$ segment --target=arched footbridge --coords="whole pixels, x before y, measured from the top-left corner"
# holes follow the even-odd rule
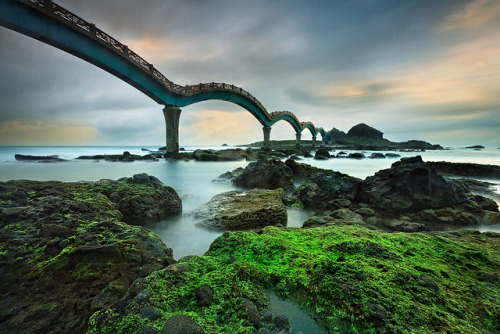
[[[251,113],[263,126],[265,148],[269,149],[271,126],[279,121],[287,121],[296,132],[296,139],[299,146],[302,132],[306,129],[310,130],[315,144],[317,134],[322,134],[323,140],[328,140],[329,134],[322,128],[316,128],[312,122],[302,122],[290,111],[277,111],[269,113],[266,109],[253,95],[239,87],[224,83],[204,83],[182,86],[171,81],[151,64],[110,35],[78,16],[50,0],[0,0],[0,25],[58,48],[82,59],[116,76],[142,92],[158,103],[164,106],[163,111],[166,123],[167,153],[176,153],[179,149],[179,121],[182,107],[206,100],[222,100],[237,104]]]

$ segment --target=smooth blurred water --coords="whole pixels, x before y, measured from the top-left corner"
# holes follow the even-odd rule
[[[202,255],[208,248],[211,243],[220,233],[206,231],[195,227],[197,220],[191,215],[192,211],[212,198],[215,194],[238,189],[230,183],[211,182],[225,172],[248,165],[248,161],[224,162],[168,161],[161,160],[156,162],[143,161],[121,162],[71,160],[81,155],[118,154],[128,151],[133,154],[147,154],[139,147],[0,147],[0,181],[19,179],[70,181],[93,181],[105,178],[115,179],[140,173],[146,173],[157,177],[165,184],[173,187],[181,197],[183,202],[183,214],[148,226],[160,236],[167,246],[173,248],[175,259],[190,254]],[[315,160],[311,158],[305,158],[300,161],[314,166],[336,170],[356,177],[363,178],[373,175],[376,171],[386,168],[399,159],[364,159],[360,160],[344,159]],[[465,150],[433,151],[413,153],[403,152],[399,153],[404,157],[420,155],[427,161],[443,161],[470,162],[500,165],[500,150],[481,150],[483,151]],[[61,158],[70,160],[65,162],[43,162],[15,161],[14,154],[37,155],[57,155]],[[301,227],[303,221],[315,213],[314,212],[288,208],[288,227]],[[209,147],[186,147],[187,151],[199,148],[211,148]],[[144,147],[153,151],[159,147]],[[500,204],[500,194],[495,198]],[[367,151],[364,155],[368,156],[373,152]],[[214,149],[222,149],[228,147],[217,147]]]

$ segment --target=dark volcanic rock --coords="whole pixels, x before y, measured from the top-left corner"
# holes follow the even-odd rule
[[[470,163],[461,163],[447,162],[441,161],[439,162],[428,162],[428,164],[435,168],[439,172],[443,174],[455,176],[473,177],[484,178],[491,178],[500,179],[500,166],[494,165],[486,165]]]
[[[101,182],[102,186],[102,194],[106,195],[111,201],[117,204],[120,212],[122,213],[124,222],[135,225],[144,225],[148,223],[155,222],[169,215],[182,213],[182,202],[176,191],[172,188],[164,185],[155,177],[144,173],[134,175],[133,177],[123,178],[117,181],[106,180]],[[123,186],[123,182],[133,185],[141,185],[140,191],[131,193],[128,187]]]
[[[112,184],[119,188],[123,196],[132,196],[136,190],[139,195],[144,189],[144,184],[129,184],[123,181],[111,181],[67,183],[19,180],[0,183],[1,222],[0,237],[0,312],[3,316],[0,333],[86,333],[89,318],[95,311],[109,306],[123,297],[131,283],[173,262],[172,250],[166,247],[157,235],[142,227],[128,225],[119,221],[122,216],[113,202],[102,193]]]
[[[161,334],[203,334],[204,332],[202,328],[191,318],[185,315],[176,315],[169,318],[165,324],[162,330]]]
[[[326,209],[339,208],[333,202],[343,199],[351,200],[355,198],[357,194],[360,180],[351,176],[337,172],[326,173],[322,172],[319,172],[314,174],[305,182],[295,190],[294,194],[306,207]]]
[[[43,161],[50,162],[65,161],[65,160],[60,158],[56,155],[46,156],[37,156],[29,155],[15,154],[15,159],[19,161]]]
[[[233,180],[233,184],[241,187],[250,188],[254,188],[273,189],[282,188],[285,190],[293,190],[294,188],[292,177],[293,171],[281,161],[272,159],[261,158],[256,161],[251,163]]]
[[[346,135],[347,138],[362,138],[378,140],[382,140],[383,138],[383,133],[380,131],[363,123],[361,123],[356,125],[349,130]]]
[[[461,204],[467,202],[466,190],[463,185],[455,181],[447,179],[438,174],[435,169],[428,164],[423,162],[420,156],[410,158],[404,158],[393,164],[391,168],[379,171],[374,176],[366,178],[361,184],[357,200],[364,203],[369,203],[372,207],[380,210],[405,211],[415,211],[430,208],[439,208]]]
[[[319,160],[324,160],[330,158],[330,154],[328,150],[325,148],[321,148],[317,150],[315,154],[314,159]]]

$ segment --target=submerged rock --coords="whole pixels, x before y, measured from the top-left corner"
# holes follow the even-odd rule
[[[271,190],[257,189],[246,191],[232,191],[216,195],[207,203],[194,212],[195,216],[204,219],[197,226],[206,228],[219,230],[244,228],[244,229],[261,227],[271,225],[281,224],[286,225],[287,221],[287,213],[282,199],[283,193],[282,189]]]

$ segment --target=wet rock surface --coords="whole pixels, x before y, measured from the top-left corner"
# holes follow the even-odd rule
[[[107,197],[104,190],[118,187],[122,197],[132,197],[145,191],[136,183],[129,183],[125,180],[71,183],[57,182],[20,181],[0,182],[0,314],[4,314],[0,333],[24,332],[29,333],[84,333],[87,329],[87,322],[92,313],[108,306],[122,298],[133,281],[174,262],[171,249],[167,248],[159,238],[148,229],[123,223],[119,206]],[[152,179],[140,174],[131,178],[137,180]]]
[[[221,230],[230,229],[244,229],[261,227],[271,225],[281,224],[286,225],[287,219],[287,212],[282,200],[283,193],[282,189],[271,190],[257,189],[253,189],[248,191],[232,191],[216,195],[207,203],[194,212],[195,217],[204,219],[197,226],[209,229]]]
[[[466,192],[467,190],[461,183],[442,177],[437,171],[427,164],[419,157],[405,158],[393,164],[391,168],[379,171],[374,176],[366,178],[360,185],[360,189],[357,195],[357,200],[369,204],[375,208],[381,210],[389,210],[401,212],[413,211],[431,208],[441,208],[449,206],[458,205],[467,202]]]

